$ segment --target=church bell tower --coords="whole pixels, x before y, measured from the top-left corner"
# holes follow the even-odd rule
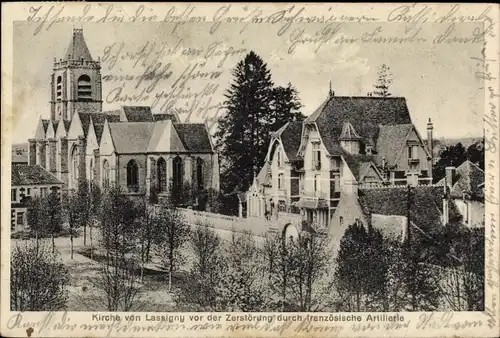
[[[53,71],[51,79],[51,120],[71,120],[75,112],[102,112],[102,85],[100,60],[94,61],[86,44],[83,34],[83,29],[74,29],[72,38],[70,44],[64,57],[58,60],[54,59]]]

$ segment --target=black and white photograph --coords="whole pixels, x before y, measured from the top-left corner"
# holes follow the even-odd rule
[[[487,40],[498,34],[498,6],[483,4],[466,9],[454,4],[395,4],[372,10],[353,5],[257,4],[185,4],[86,4],[28,3],[11,26],[11,126],[7,143],[2,129],[2,153],[8,152],[9,162],[2,161],[2,245],[7,235],[9,251],[2,249],[2,280],[8,274],[9,288],[2,282],[2,293],[10,298],[8,311],[24,314],[35,312],[64,313],[76,322],[79,313],[91,313],[94,325],[113,313],[126,313],[150,325],[184,324],[183,313],[249,313],[224,325],[246,325],[265,312],[270,325],[297,314],[301,334],[314,334],[315,314],[334,316],[351,331],[362,317],[365,325],[403,325],[412,313],[429,312],[430,317],[412,317],[411,326],[485,330],[499,309],[489,309],[486,288],[498,282],[498,263],[498,244],[498,178],[498,90],[498,59],[487,58]],[[480,312],[483,319],[464,324],[450,317],[431,318],[433,313]],[[24,327],[20,315],[9,318],[7,327],[38,336],[36,326]]]

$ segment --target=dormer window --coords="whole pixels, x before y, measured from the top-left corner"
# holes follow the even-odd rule
[[[359,154],[360,148],[360,144],[361,136],[357,133],[352,124],[348,122],[344,122],[341,134],[339,138],[342,148],[348,152],[352,154]]]
[[[419,147],[415,145],[409,145],[408,148],[408,158],[409,164],[418,164],[419,160],[419,156],[418,151],[419,151]]]
[[[312,145],[312,151],[313,155],[312,160],[313,160],[312,165],[312,169],[315,170],[320,170],[321,168],[321,151],[320,142],[313,142]]]

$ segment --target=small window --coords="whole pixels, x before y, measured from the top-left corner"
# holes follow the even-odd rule
[[[11,189],[11,198],[12,202],[15,202],[17,198],[17,189]]]
[[[314,170],[319,170],[321,167],[321,154],[320,143],[318,142],[314,142],[312,143],[313,153],[313,163],[312,165]]]
[[[282,173],[278,174],[278,189],[284,189],[284,175],[285,174]]]
[[[17,222],[16,220],[17,225],[23,225],[24,223],[24,212],[18,212],[17,215]]]
[[[340,227],[343,227],[344,223],[343,217],[341,215],[339,219]]]
[[[314,182],[314,191],[317,192],[320,190],[320,175],[315,175]]]
[[[408,158],[411,159],[413,158],[413,147],[411,146],[409,147],[408,148]]]
[[[27,194],[25,195],[30,196],[31,192],[30,193],[30,188],[27,188]]]

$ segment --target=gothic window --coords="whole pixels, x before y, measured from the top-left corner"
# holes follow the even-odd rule
[[[91,94],[92,94],[91,85],[91,80],[89,76],[87,75],[81,75],[78,79],[78,89],[77,87],[78,99],[80,101],[89,101],[92,99]]]
[[[56,97],[59,102],[62,98],[62,77],[60,76],[57,77],[56,90]]]
[[[180,196],[180,194],[183,182],[183,176],[182,159],[178,156],[173,159],[173,181],[172,183],[173,193],[176,198]]]
[[[109,163],[106,159],[103,162],[103,184],[107,186],[108,185],[109,185],[110,174],[110,170]]]
[[[203,161],[201,158],[197,158],[196,169],[197,186],[199,190],[202,190],[204,186],[203,167]]]
[[[158,192],[165,192],[167,188],[167,176],[166,167],[167,167],[165,159],[162,157],[160,157],[157,162],[157,182]]]
[[[78,158],[78,148],[75,146],[73,146],[71,153],[71,169],[72,171],[71,176],[76,188],[76,184],[78,179],[78,167],[79,163]]]
[[[94,177],[93,159],[91,158],[89,161],[89,180],[92,181]]]
[[[139,172],[137,162],[134,160],[130,160],[127,165],[127,187],[129,192],[138,192],[139,188],[138,180],[138,176]]]

